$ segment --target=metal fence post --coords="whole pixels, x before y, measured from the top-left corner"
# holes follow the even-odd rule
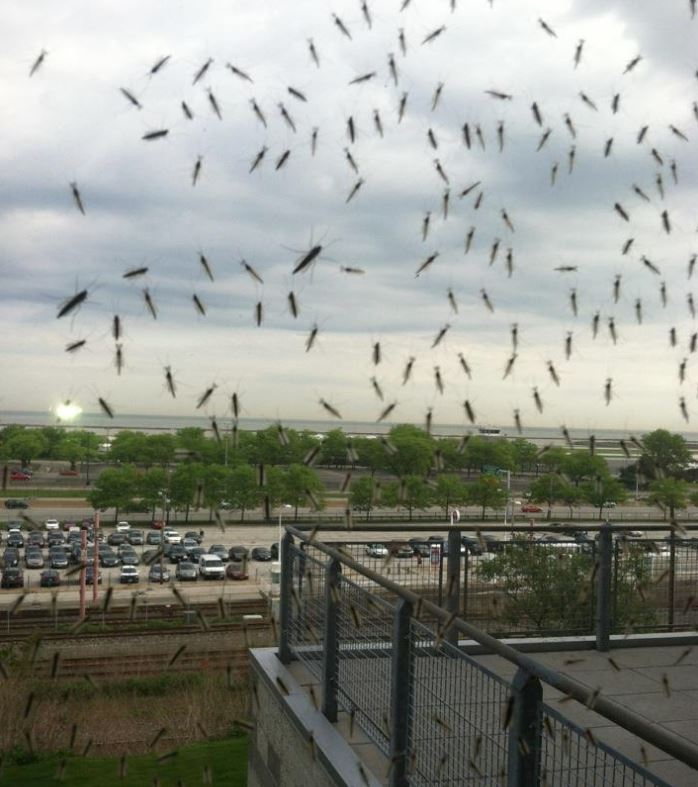
[[[393,634],[391,668],[391,707],[390,750],[391,764],[390,787],[405,787],[408,783],[409,749],[411,730],[413,683],[414,679],[412,665],[414,654],[410,625],[413,611],[412,604],[402,597],[397,604],[393,622]]]
[[[337,560],[332,560],[327,566],[325,574],[325,623],[323,657],[323,713],[329,721],[333,723],[337,721],[337,695],[339,643],[338,632],[338,619],[340,602],[339,579],[341,571],[341,563]]]
[[[290,634],[292,615],[293,568],[294,558],[292,550],[293,538],[290,533],[285,532],[280,544],[280,555],[281,571],[279,597],[279,614],[280,632],[278,656],[283,664],[289,664],[293,658],[290,645]]]
[[[461,531],[450,529],[448,535],[447,582],[446,607],[449,612],[458,614],[460,602],[460,593]],[[452,626],[446,634],[446,640],[453,645],[457,645],[458,639],[458,631]]]
[[[610,645],[611,613],[611,572],[613,543],[612,538],[612,526],[606,521],[599,531],[599,541],[597,579],[596,610],[596,649],[601,652],[608,652]]]
[[[668,576],[668,625],[673,628],[674,624],[675,591],[676,569],[676,533],[672,527],[670,534],[670,539],[669,544],[670,548]]]
[[[507,787],[530,787],[539,783],[541,755],[542,721],[540,710],[542,699],[542,687],[540,681],[521,667],[515,675],[511,687],[511,717],[509,726],[508,747]]]
[[[443,606],[443,565],[444,561],[443,546],[440,546],[439,555],[438,583],[438,606]]]
[[[461,610],[461,614],[463,618],[467,618],[468,606],[468,594],[469,572],[469,564],[470,550],[467,545],[463,561],[463,569],[462,580],[463,590]]]

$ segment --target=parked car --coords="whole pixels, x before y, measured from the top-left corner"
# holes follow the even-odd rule
[[[387,557],[389,553],[387,548],[384,544],[378,543],[368,543],[365,548],[365,552],[367,556],[377,558],[383,558]]]
[[[14,567],[18,567],[20,558],[19,551],[15,548],[9,547],[5,549],[3,556],[3,566],[6,568]]]
[[[144,535],[142,530],[137,530],[131,529],[128,534],[128,543],[134,546],[139,545],[144,545]]]
[[[227,578],[237,581],[248,579],[248,574],[246,569],[247,561],[231,560],[229,564],[226,567],[225,573]]]
[[[389,552],[393,557],[402,558],[412,558],[414,555],[414,549],[409,543],[403,542],[393,542],[388,545]]]
[[[469,554],[478,556],[483,554],[483,548],[478,538],[471,536],[464,535],[460,538],[462,543],[466,548]]]
[[[6,499],[4,504],[7,509],[25,509],[29,507],[29,503],[25,500],[10,498]]]
[[[188,552],[188,559],[198,565],[199,560],[201,556],[207,554],[205,549],[200,546],[189,549]]]
[[[163,540],[165,543],[176,544],[181,544],[182,538],[180,534],[176,530],[172,529],[164,529],[163,532]]]
[[[43,532],[34,530],[28,534],[28,544],[42,548],[43,548],[45,544]]]
[[[128,538],[126,534],[122,532],[111,532],[107,538],[107,544],[111,546],[119,546],[127,542]]]
[[[210,554],[204,554],[199,559],[199,567],[198,565],[199,575],[204,579],[224,579],[225,568],[223,563],[218,556]]]
[[[247,558],[249,553],[247,548],[243,546],[240,545],[236,546],[232,546],[228,552],[228,556],[231,561],[241,561]]]
[[[148,576],[148,581],[153,582],[166,583],[170,581],[170,571],[165,567],[161,567],[157,561],[151,565]]]
[[[118,521],[116,527],[116,531],[120,533],[128,533],[130,530],[130,523],[127,521]]]
[[[12,530],[8,535],[6,543],[8,547],[19,548],[23,548],[25,544],[22,534],[18,531]]]
[[[5,588],[24,588],[24,578],[22,570],[17,567],[6,567],[2,573],[2,578],[0,581],[0,587]]]
[[[44,526],[47,531],[54,530],[60,530],[60,521],[54,518],[51,518],[44,521]]]
[[[540,513],[544,510],[541,507],[534,504],[526,504],[521,506],[521,513]]]
[[[431,553],[430,550],[430,544],[421,539],[417,538],[411,538],[408,542],[412,548],[415,555],[419,555],[423,557],[429,557]]]
[[[211,554],[216,555],[220,558],[223,563],[228,562],[229,558],[228,549],[224,545],[220,544],[214,544],[209,547],[208,553]]]
[[[203,538],[200,532],[194,531],[187,531],[184,537],[196,540],[198,544],[201,544]]]
[[[187,552],[182,544],[169,544],[165,546],[165,554],[169,561],[174,564],[179,563],[188,559]]]
[[[136,552],[132,550],[128,550],[120,553],[119,552],[119,556],[122,566],[138,566],[140,563],[140,559]]]
[[[271,552],[268,548],[264,547],[256,547],[251,550],[250,556],[252,560],[264,562],[272,560]]]
[[[58,569],[67,568],[69,564],[69,561],[64,549],[60,545],[49,549],[49,564],[52,569]]]
[[[38,568],[43,568],[45,564],[41,549],[37,547],[27,547],[25,554],[25,564],[27,568],[35,569]]]
[[[62,469],[60,470],[59,471],[59,475],[64,476],[75,477],[79,475],[79,471],[78,470],[70,469]]]
[[[188,554],[190,550],[199,546],[199,541],[190,537],[185,536],[182,541],[182,546]]]
[[[273,560],[278,561],[280,552],[279,549],[279,542],[275,542],[270,546],[270,550]]]
[[[175,579],[179,581],[196,581],[198,577],[197,566],[188,560],[183,560],[177,564],[175,571]]]
[[[49,568],[42,571],[40,575],[40,587],[58,587],[61,583],[60,573],[54,568]]]
[[[165,526],[165,522],[161,520],[155,520],[151,522],[151,528],[155,530],[162,530]]]
[[[86,584],[90,585],[94,584],[94,567],[92,563],[88,563],[85,568],[85,580]],[[102,578],[101,572],[98,568],[97,575],[97,584],[101,584]]]
[[[24,471],[14,471],[10,473],[10,480],[15,481],[29,481],[32,477],[31,473]]]
[[[47,533],[46,542],[49,548],[58,545],[62,545],[66,543],[66,541],[62,533],[54,531]]]
[[[119,581],[122,584],[130,584],[139,582],[139,570],[133,565],[123,564],[120,570]]]
[[[149,545],[160,545],[163,541],[162,537],[162,533],[158,531],[149,531],[146,537],[146,543]]]
[[[118,555],[111,550],[103,549],[99,549],[99,562],[102,567],[109,568],[118,566],[120,562]]]

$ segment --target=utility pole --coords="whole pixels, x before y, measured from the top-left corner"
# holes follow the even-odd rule
[[[100,515],[98,511],[95,511],[93,518],[94,523],[93,528],[93,583],[92,598],[93,604],[96,604],[98,593],[99,550],[99,539]]]

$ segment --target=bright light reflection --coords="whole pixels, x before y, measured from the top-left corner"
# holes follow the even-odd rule
[[[55,415],[61,420],[72,420],[82,413],[82,409],[80,406],[69,401],[60,404],[55,407]]]

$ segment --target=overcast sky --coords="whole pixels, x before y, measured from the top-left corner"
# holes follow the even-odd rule
[[[463,402],[468,399],[479,425],[512,425],[517,409],[524,427],[693,429],[698,417],[698,356],[689,349],[698,324],[689,311],[689,261],[696,248],[697,31],[688,0],[457,0],[412,0],[401,13],[401,0],[369,1],[370,29],[358,0],[143,2],[7,0],[0,11],[0,88],[3,104],[0,207],[0,409],[50,410],[60,399],[70,399],[95,412],[101,396],[118,413],[226,415],[231,392],[239,391],[245,417],[324,418],[321,397],[349,420],[374,420],[395,401],[389,420],[422,422],[431,407],[435,423],[468,424]],[[123,370],[117,374],[113,315],[121,317]],[[85,303],[58,320],[57,313],[69,298],[87,289]],[[323,247],[312,266],[294,275],[294,266],[314,245]],[[516,323],[519,341],[511,373],[504,379]],[[195,410],[198,398],[215,382],[216,390],[203,410]],[[175,376],[176,399],[166,390],[165,367]],[[158,310],[154,321],[143,299],[145,287]],[[76,183],[86,214],[80,213],[69,184]],[[244,258],[264,281],[258,283],[239,263]],[[142,277],[123,279],[126,270],[148,267]],[[300,313],[294,319],[287,301],[294,292]],[[408,358],[415,357],[410,380],[402,384]],[[162,128],[168,136],[149,141],[142,136]],[[320,66],[312,61],[307,39],[313,39]],[[684,423],[679,403],[683,396],[691,422]],[[398,72],[395,86],[388,63],[391,52]],[[198,258],[207,258],[214,280],[210,281]],[[346,128],[351,116],[357,135],[352,144]],[[380,364],[373,365],[373,344],[380,343]],[[584,41],[578,68],[573,61],[580,38]],[[296,127],[295,133],[281,115],[280,102]],[[29,73],[43,49],[47,53],[32,77]],[[251,108],[253,99],[263,113],[266,128]],[[530,107],[536,102],[543,122],[540,128]],[[256,171],[248,172],[261,150],[266,152]],[[443,212],[444,190],[450,190],[448,217]],[[468,123],[472,147],[464,143],[463,124]],[[251,82],[235,75],[227,63],[249,75]],[[143,108],[135,107],[119,89],[125,88]],[[471,380],[461,367],[459,352],[470,366]],[[66,345],[83,340],[81,349],[66,353]],[[195,85],[195,74],[210,60],[209,68]],[[557,386],[547,368],[550,360],[560,380]],[[598,336],[593,339],[592,320],[598,311]],[[420,264],[439,253],[418,277]],[[352,39],[334,23],[336,13]],[[171,58],[152,76],[155,62]],[[397,109],[407,94],[402,122]]]

